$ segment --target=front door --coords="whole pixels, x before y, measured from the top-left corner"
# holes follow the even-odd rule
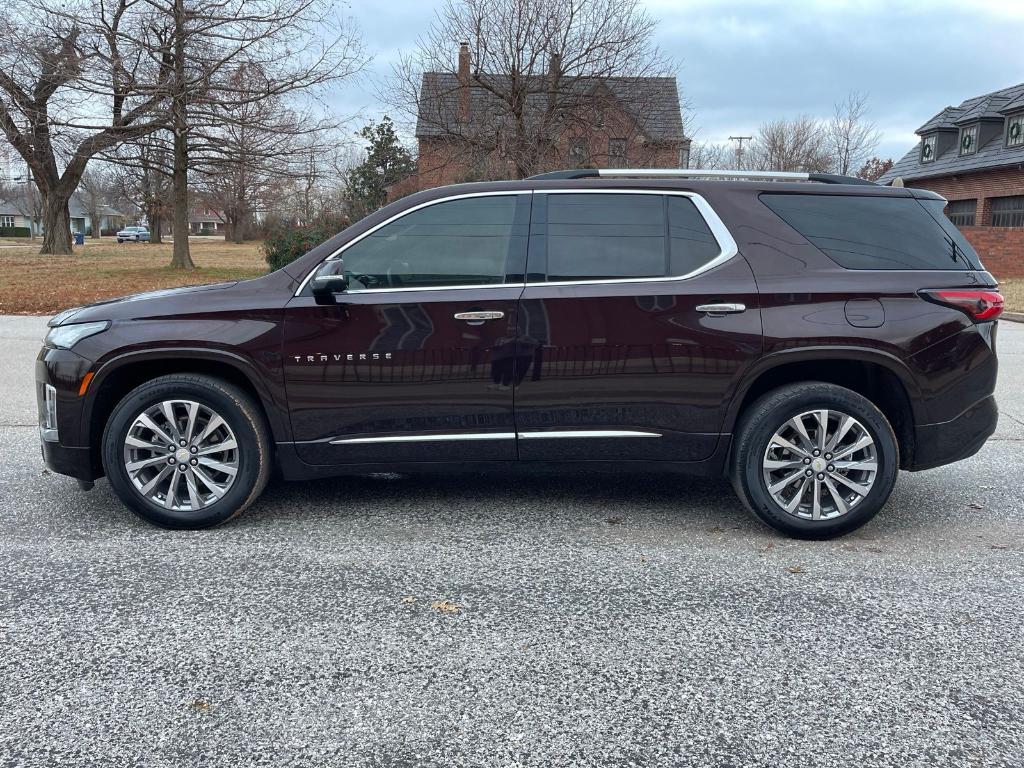
[[[525,262],[531,194],[525,193],[462,196],[412,208],[345,247],[340,255],[349,288],[336,296],[337,305],[318,305],[307,288],[290,302],[286,311],[284,353],[287,393],[297,454],[310,464],[510,460],[517,457],[512,395],[516,314]]]
[[[761,354],[761,328],[754,276],[724,226],[702,198],[682,193],[594,190],[534,195],[529,271],[531,278],[520,303],[518,326],[521,360],[515,404],[520,459],[530,461],[583,460],[701,461],[711,456],[718,442],[728,400],[742,371]]]

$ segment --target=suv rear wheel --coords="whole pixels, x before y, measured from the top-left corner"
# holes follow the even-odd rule
[[[132,390],[115,408],[104,431],[102,450],[104,469],[113,489],[127,506],[148,521],[167,528],[204,528],[223,523],[238,515],[255,500],[267,482],[270,469],[269,442],[259,408],[247,394],[222,380],[202,375],[176,374],[157,378]]]
[[[798,538],[825,539],[845,535],[870,521],[891,495],[899,465],[898,445],[889,421],[873,403],[850,389],[831,384],[813,382],[786,386],[766,394],[749,407],[741,419],[733,455],[731,479],[738,495],[759,519],[778,530]]]

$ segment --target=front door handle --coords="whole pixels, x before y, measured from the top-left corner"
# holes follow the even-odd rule
[[[728,314],[745,312],[746,308],[743,303],[716,303],[714,304],[704,304],[696,306],[696,311],[705,313],[711,316],[722,316]]]
[[[454,313],[454,319],[466,321],[470,325],[479,325],[488,320],[502,319],[506,314],[501,311],[470,311],[466,312]]]

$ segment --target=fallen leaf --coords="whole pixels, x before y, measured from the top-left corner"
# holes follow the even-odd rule
[[[773,542],[769,542],[767,545],[760,550],[762,553],[766,553],[771,551],[774,547],[775,546]]]
[[[624,518],[619,516],[613,516],[608,518],[607,518],[606,522],[610,524],[615,525],[620,524],[624,522]]]
[[[968,506],[972,509],[976,510],[980,510],[984,509],[984,507],[977,503],[973,503],[973,502]]]
[[[209,711],[212,705],[209,701],[203,698],[198,698],[191,702],[190,706],[194,709],[198,711]]]
[[[805,569],[798,565],[794,566],[785,567],[785,571],[791,574],[800,574],[808,572]]]
[[[407,604],[412,604],[416,602],[416,597],[412,596],[406,596],[402,598],[402,603]]]
[[[706,532],[713,533],[723,533],[724,531],[725,530],[721,527],[717,525],[716,525],[706,530],[708,531]]]
[[[989,546],[989,548],[995,550],[1007,550],[1009,549],[1009,545],[1001,545],[993,544]]]
[[[640,556],[640,560],[643,564],[644,563],[648,562],[648,558],[644,555],[642,555]]]
[[[431,604],[431,608],[446,613],[457,613],[461,611],[461,607],[453,602],[446,600],[439,601],[435,601]]]

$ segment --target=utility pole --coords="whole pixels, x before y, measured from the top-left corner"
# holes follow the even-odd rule
[[[744,151],[743,144],[744,141],[753,141],[753,136],[731,136],[727,138],[731,141],[737,141],[737,146],[735,152],[736,161],[735,162],[735,166],[737,170],[742,169],[742,160]]]

